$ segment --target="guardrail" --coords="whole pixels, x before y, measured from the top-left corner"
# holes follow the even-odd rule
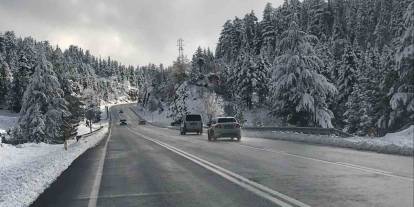
[[[93,131],[82,135],[77,135],[80,136],[82,137],[80,138],[85,138],[90,136],[94,134],[104,128],[104,126],[100,126],[99,128]]]
[[[244,127],[241,129],[245,130],[258,131],[276,131],[291,132],[295,132],[307,134],[328,135],[335,135],[337,136],[346,138],[347,137],[352,137],[352,135],[334,128],[325,128],[305,127]]]

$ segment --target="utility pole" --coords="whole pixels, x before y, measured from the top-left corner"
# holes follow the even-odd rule
[[[177,45],[179,52],[178,61],[181,63],[185,62],[184,61],[184,43],[183,45],[184,40],[181,38],[177,40]]]

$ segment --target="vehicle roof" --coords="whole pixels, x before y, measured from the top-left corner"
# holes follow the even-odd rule
[[[236,117],[232,117],[228,116],[229,117],[216,117],[216,119],[230,118],[236,119],[234,118]]]

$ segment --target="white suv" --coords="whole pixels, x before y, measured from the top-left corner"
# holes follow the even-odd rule
[[[202,134],[203,132],[203,127],[201,115],[197,114],[190,114],[184,116],[180,126],[180,133],[181,135],[185,135],[188,132],[195,132],[198,134]]]
[[[237,138],[237,142],[241,140],[241,129],[240,125],[234,117],[220,117],[213,119],[208,125],[208,141],[215,140],[218,138],[225,137],[229,137],[232,139]]]

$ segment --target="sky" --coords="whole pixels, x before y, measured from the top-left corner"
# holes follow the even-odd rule
[[[58,45],[62,48],[66,48],[70,45],[76,45],[89,50],[96,56],[105,57],[109,56],[125,64],[132,65],[144,65],[151,62],[157,64],[161,63],[169,65],[175,60],[178,54],[177,39],[184,38],[184,54],[190,58],[197,47],[209,47],[214,50],[223,25],[227,19],[232,19],[236,16],[242,17],[253,10],[258,18],[261,19],[263,10],[267,2],[272,3],[274,7],[280,6],[284,0],[94,0],[0,0],[0,32],[11,30],[15,31],[16,35],[22,37],[31,36],[40,41],[47,40],[53,45]]]

